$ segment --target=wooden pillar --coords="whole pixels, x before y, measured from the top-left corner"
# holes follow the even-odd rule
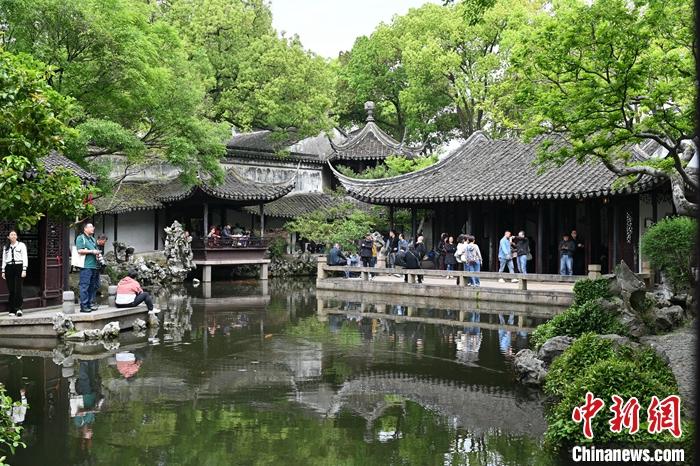
[[[586,199],[584,209],[585,207],[585,215],[586,221],[584,231],[584,244],[585,264],[583,270],[585,276],[587,269],[588,265],[593,262],[592,257],[593,248],[591,223],[593,218],[592,214],[591,203],[592,201]]]
[[[536,273],[540,274],[544,273],[544,252],[545,248],[544,239],[544,232],[545,228],[544,223],[544,205],[543,207],[544,200],[539,201],[537,216],[538,214],[537,227],[537,235],[535,248],[536,254]]]
[[[259,206],[260,224],[260,237],[263,238],[264,236],[265,223],[264,210],[264,205],[262,202]]]
[[[652,191],[651,195],[652,211],[652,220],[655,224],[658,220],[658,200],[656,191]]]
[[[547,265],[547,269],[552,270],[552,261],[554,264],[553,270],[559,273],[559,242],[561,238],[561,231],[560,233],[561,226],[556,223],[556,207],[554,201],[550,200],[549,203],[549,221],[548,225],[549,229],[549,240],[546,240],[552,253],[552,258]]]
[[[611,254],[612,262],[610,272],[612,272],[613,268],[619,261],[619,212],[618,203],[613,199],[610,200],[613,202],[613,211],[612,226],[613,230],[612,239],[612,249]]]
[[[498,215],[499,209],[491,209],[491,215],[489,215],[489,219],[490,223],[489,227],[490,235],[490,241],[489,254],[490,260],[489,265],[491,270],[497,270],[499,265],[498,258],[498,247],[500,239],[501,238],[498,231],[498,226],[499,220]],[[492,202],[490,207],[494,207]]]
[[[227,220],[226,215],[227,210],[225,207],[221,207],[223,208],[220,208],[220,220],[222,229],[227,224]]]
[[[159,248],[159,212],[156,208],[154,211],[154,250],[158,250]]]
[[[113,237],[113,241],[115,241],[115,243],[118,239],[118,214],[114,214],[113,219],[113,233],[114,233]]]
[[[411,208],[411,226],[412,234],[414,245],[417,237],[417,209],[414,205]]]
[[[434,205],[430,207],[433,212],[433,220],[431,223],[431,249],[435,249],[441,232],[438,231],[438,224],[437,210]]]
[[[389,227],[392,231],[395,227],[394,220],[394,207],[395,206],[391,205],[389,207]]]
[[[205,238],[207,237],[209,230],[209,219],[208,221],[209,212],[208,203],[205,202],[203,206],[203,226],[204,230],[203,234]]]
[[[466,234],[470,234],[476,236],[474,227],[473,222],[473,205],[471,202],[467,204],[467,227],[465,232]]]

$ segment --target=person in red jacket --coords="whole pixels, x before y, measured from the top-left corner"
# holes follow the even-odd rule
[[[124,308],[135,307],[141,304],[142,302],[146,304],[148,310],[151,311],[154,309],[152,297],[151,297],[150,293],[143,291],[140,284],[136,279],[137,275],[136,271],[130,269],[128,276],[120,280],[117,286],[116,305],[117,308]]]

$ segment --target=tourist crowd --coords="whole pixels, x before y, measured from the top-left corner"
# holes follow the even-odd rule
[[[450,273],[456,271],[481,272],[484,265],[484,258],[474,235],[462,234],[455,236],[443,232],[434,250],[428,251],[421,232],[411,241],[407,240],[403,234],[390,229],[386,238],[377,237],[369,233],[356,243],[354,250],[344,252],[338,243],[334,244],[328,255],[328,265],[376,267],[378,254],[383,250],[386,257],[386,267],[391,268],[419,269],[428,267],[445,271],[447,279],[456,278],[458,285],[460,278]],[[533,260],[531,241],[522,229],[515,237],[508,229],[498,243],[498,273],[528,274],[528,262]],[[564,275],[573,275],[577,265],[577,274],[582,273],[584,258],[584,242],[575,231],[563,234],[559,246],[559,274]],[[467,286],[480,286],[479,276],[470,276],[468,280]],[[422,283],[422,275],[416,275],[418,282]],[[346,277],[350,277],[351,272],[345,271]],[[515,283],[519,280],[514,277],[511,282]],[[504,283],[505,279],[500,277],[499,282]],[[408,276],[404,274],[404,280],[408,281]]]

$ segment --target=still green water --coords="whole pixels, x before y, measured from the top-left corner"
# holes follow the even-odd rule
[[[537,321],[507,312],[466,312],[463,324],[453,325],[460,312],[444,308],[412,308],[399,304],[363,307],[363,312],[385,312],[389,318],[361,318],[359,304],[346,299],[318,302],[312,282],[272,282],[264,288],[259,282],[216,283],[211,289],[195,288],[161,301],[163,326],[155,335],[122,334],[119,348],[63,346],[27,352],[28,341],[1,342],[0,379],[15,399],[24,386],[30,407],[25,418],[23,440],[29,446],[8,459],[12,465],[447,465],[554,465],[542,449],[541,440],[545,426],[540,395],[515,384],[510,367],[513,354],[527,345],[527,332]],[[320,306],[331,310],[317,314]],[[429,324],[415,317],[429,317]]]

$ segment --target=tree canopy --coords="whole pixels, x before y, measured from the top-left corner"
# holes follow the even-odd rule
[[[223,176],[217,162],[223,154],[227,129],[204,118],[205,77],[198,68],[191,66],[186,50],[175,29],[157,16],[156,6],[137,0],[83,1],[35,0],[0,0],[0,21],[9,25],[3,40],[8,50],[26,52],[52,67],[54,71],[48,83],[57,91],[74,98],[80,106],[69,121],[78,131],[75,138],[67,143],[67,155],[79,161],[92,160],[99,155],[118,153],[127,156],[129,163],[165,161],[181,169],[186,180],[193,181],[200,170],[216,177]]]
[[[84,202],[88,193],[80,178],[67,170],[58,169],[48,174],[41,160],[53,150],[63,149],[65,137],[71,133],[63,120],[75,104],[72,100],[61,95],[47,84],[46,79],[50,74],[44,65],[25,55],[15,55],[5,51],[0,46],[0,153],[2,157],[0,167],[0,218],[14,219],[21,230],[35,225],[45,215],[69,218],[90,213],[93,209]]]
[[[526,0],[500,0],[493,2],[461,2],[444,6],[428,4],[397,17],[389,24],[382,24],[368,37],[358,37],[352,50],[339,58],[337,106],[342,122],[360,122],[362,105],[367,100],[377,101],[376,121],[399,139],[405,131],[410,139],[437,142],[456,136],[467,137],[477,130],[485,130],[495,137],[507,132],[513,102],[496,91],[496,86],[503,78],[508,65],[509,49],[503,39],[534,13],[542,2]]]
[[[417,171],[437,163],[438,159],[438,155],[432,155],[428,156],[422,156],[410,159],[402,156],[389,156],[381,163],[374,167],[370,167],[359,173],[357,173],[349,167],[339,165],[335,168],[341,173],[353,178],[366,179],[373,179],[393,177]]]
[[[262,0],[173,0],[166,9],[165,17],[188,41],[191,55],[207,72],[207,95],[210,100],[209,115],[213,120],[229,122],[240,130],[265,129],[273,130],[283,139],[291,128],[295,128],[301,137],[314,135],[332,129],[333,123],[330,114],[334,84],[334,74],[329,64],[323,59],[304,49],[298,38],[278,37],[273,27],[270,9]]]
[[[339,243],[343,250],[358,251],[358,241],[374,230],[381,229],[385,226],[385,220],[381,218],[382,208],[375,207],[370,211],[359,209],[355,203],[339,198],[338,204],[328,208],[313,211],[298,217],[286,223],[284,227],[287,231],[296,232],[302,237],[319,244],[330,245],[334,243]]]
[[[573,157],[580,161],[595,157],[630,183],[638,182],[642,176],[671,180],[675,203],[680,213],[697,212],[697,204],[690,201],[698,192],[697,178],[684,168],[696,150],[698,141],[693,141],[695,87],[693,29],[690,21],[678,21],[693,16],[691,3],[685,0],[658,1],[652,0],[597,0],[591,3],[580,0],[562,0],[554,3],[552,10],[535,15],[527,26],[521,29],[513,42],[511,75],[501,92],[512,94],[522,110],[519,121],[529,137],[541,134],[562,137],[569,143],[554,151],[543,151],[540,158],[541,163],[561,163]],[[651,141],[658,149],[654,158],[646,158],[633,155],[634,145]]]
[[[186,182],[195,183],[199,174],[222,180],[223,172],[219,165],[232,124],[240,130],[265,129],[281,132],[294,128],[303,136],[330,129],[333,125],[329,115],[334,76],[329,63],[304,49],[297,39],[279,38],[272,27],[269,7],[261,1],[225,0],[174,0],[167,2],[145,2],[141,0],[92,0],[76,1],[50,0],[0,0],[0,24],[6,25],[0,40],[9,51],[29,53],[54,69],[48,83],[57,91],[74,99],[76,104],[67,123],[76,130],[66,142],[66,155],[82,163],[98,161],[91,169],[107,174],[111,167],[101,155],[118,154],[126,163],[126,170],[139,163],[167,163],[177,168]]]

